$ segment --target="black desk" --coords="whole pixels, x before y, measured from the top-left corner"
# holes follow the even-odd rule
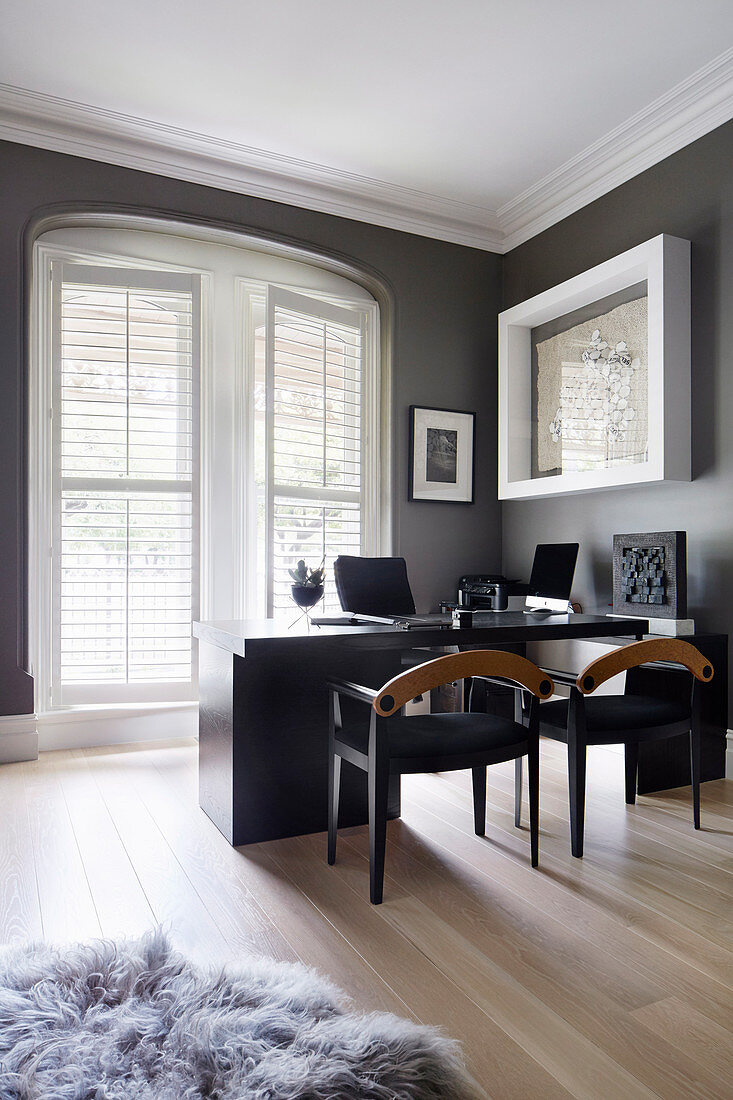
[[[602,616],[568,615],[540,619],[521,613],[504,612],[482,614],[481,624],[459,629],[432,626],[404,631],[389,626],[319,627],[289,629],[285,621],[194,622],[193,633],[199,640],[200,738],[199,750],[200,805],[230,842],[237,845],[326,830],[327,818],[327,677],[336,676],[377,688],[400,671],[400,651],[410,648],[455,645],[520,645],[530,640],[619,637],[619,620]],[[367,822],[366,787],[362,772],[343,766],[340,825],[361,824]],[[649,627],[645,619],[628,619],[623,624],[630,637],[641,637]],[[390,792],[390,815],[399,816],[399,777],[395,777]]]

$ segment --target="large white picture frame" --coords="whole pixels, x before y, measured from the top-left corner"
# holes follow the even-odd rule
[[[499,314],[499,385],[498,404],[499,426],[499,499],[527,499],[667,480],[691,481],[690,284],[690,241],[663,234]],[[648,331],[648,449],[645,461],[589,470],[562,472],[552,476],[532,477],[532,329],[645,281],[647,285]]]

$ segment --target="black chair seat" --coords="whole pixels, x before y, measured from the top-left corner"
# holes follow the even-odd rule
[[[625,695],[586,697],[584,705],[586,726],[588,735],[611,733],[615,731],[646,730],[689,721],[691,717],[691,709],[674,701],[646,696]],[[569,700],[561,699],[542,704],[540,711],[540,724],[558,728],[565,734],[567,729]]]
[[[395,720],[389,734],[389,757],[402,759],[438,756],[445,757],[453,755],[460,756],[497,749],[527,741],[527,727],[507,719],[482,713],[447,713],[401,717]],[[364,723],[344,726],[337,734],[337,740],[365,754],[368,750],[368,727]]]

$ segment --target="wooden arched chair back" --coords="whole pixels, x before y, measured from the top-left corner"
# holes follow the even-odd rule
[[[644,664],[655,662],[664,662],[676,664],[686,667],[696,679],[702,682],[708,682],[713,678],[714,670],[709,660],[692,644],[677,638],[657,638],[637,642],[621,647],[595,660],[586,666],[577,678],[576,683],[578,690],[585,695],[592,693],[602,684],[616,675]]]
[[[554,683],[548,675],[527,659],[511,652],[492,650],[473,650],[443,656],[426,662],[395,677],[382,687],[373,702],[374,709],[379,716],[388,717],[396,712],[410,700],[435,688],[455,680],[478,676],[505,679],[527,690],[538,699],[547,699],[554,693]]]

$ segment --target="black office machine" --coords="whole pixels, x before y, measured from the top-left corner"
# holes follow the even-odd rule
[[[457,607],[472,610],[486,610],[499,611],[507,609],[510,591],[514,586],[514,582],[501,575],[491,574],[464,575],[459,579]]]

